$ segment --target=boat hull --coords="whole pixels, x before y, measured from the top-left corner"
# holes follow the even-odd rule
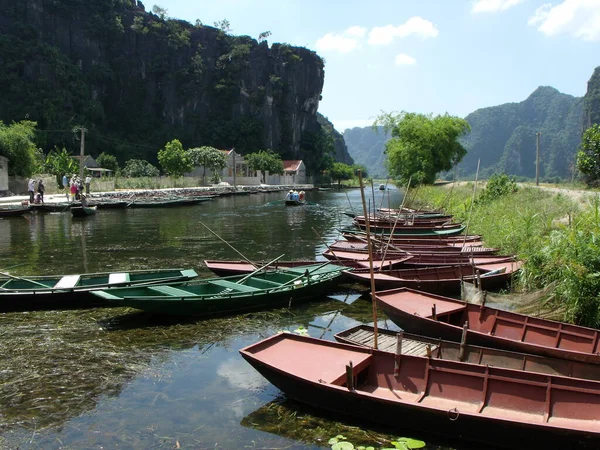
[[[406,288],[399,288],[390,290],[376,292],[378,307],[396,324],[407,332],[459,342],[463,334],[463,326],[467,325],[467,340],[469,344],[502,349],[600,365],[600,331],[584,327],[548,320],[536,318],[484,306],[469,304],[447,297]],[[433,318],[433,305],[436,309],[436,319]]]
[[[516,442],[525,449],[528,444],[538,449],[540,444],[547,444],[554,448],[577,448],[597,446],[600,441],[600,426],[595,419],[595,414],[600,412],[600,386],[598,382],[550,376],[449,361],[403,355],[400,360],[398,374],[394,375],[394,354],[329,342],[307,337],[277,335],[239,351],[243,357],[262,375],[290,398],[313,407],[389,427],[399,432],[418,429],[427,435],[432,433],[457,439],[513,448]],[[346,374],[345,367],[350,360],[354,363],[353,371],[356,389],[350,390],[345,386]],[[282,339],[312,344],[307,350],[296,343],[278,348]],[[587,411],[577,410],[578,401],[587,401]],[[549,383],[555,390],[546,404]],[[294,354],[294,361],[280,362],[282,358],[290,359],[289,354]],[[545,408],[550,408],[549,418],[545,413]]]
[[[113,305],[101,298],[91,294],[92,291],[109,287],[116,287],[184,281],[197,277],[197,273],[193,270],[171,269],[159,269],[161,270],[136,271],[54,276],[42,276],[23,278],[0,278],[0,312],[41,310],[46,309],[71,308],[83,308],[101,306],[109,306]]]
[[[265,272],[254,275],[249,279],[250,275],[215,279],[206,279],[188,283],[172,284],[166,290],[159,286],[141,290],[132,289],[116,289],[94,292],[94,295],[101,296],[116,305],[136,308],[149,313],[165,315],[210,317],[236,314],[284,306],[290,306],[300,303],[322,299],[328,292],[340,282],[344,269],[336,266],[326,269],[319,274],[317,268],[324,265],[313,265],[309,282],[307,277],[303,277],[304,268],[294,268]],[[283,273],[287,281],[283,283],[273,282]],[[256,288],[256,284],[271,287]]]

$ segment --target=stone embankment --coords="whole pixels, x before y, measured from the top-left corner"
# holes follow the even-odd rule
[[[91,192],[89,196],[90,200],[104,198],[108,199],[157,198],[207,196],[216,197],[220,196],[239,195],[258,193],[283,192],[282,194],[291,189],[309,191],[314,189],[314,185],[276,186],[270,185],[248,186],[227,186],[192,187],[187,188],[147,189],[122,189],[106,192]],[[22,195],[20,196],[10,196],[0,198],[0,204],[7,205],[18,205],[29,201],[29,195]],[[45,203],[59,203],[67,201],[66,193],[45,195]]]

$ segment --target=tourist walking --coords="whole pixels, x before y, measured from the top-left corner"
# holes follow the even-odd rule
[[[73,177],[70,182],[70,200],[72,203],[75,199],[77,191],[77,183],[75,178]]]
[[[34,202],[35,186],[35,182],[34,179],[31,178],[28,183],[28,191],[30,199],[29,201],[32,205]]]

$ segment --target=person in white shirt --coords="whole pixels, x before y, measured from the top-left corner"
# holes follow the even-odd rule
[[[89,195],[90,191],[90,184],[92,180],[91,176],[87,175],[85,179],[85,185],[86,195]]]
[[[34,179],[30,179],[28,183],[28,191],[30,198],[30,203],[34,203],[35,186],[35,182]]]

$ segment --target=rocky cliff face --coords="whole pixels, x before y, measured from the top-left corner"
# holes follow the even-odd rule
[[[468,153],[459,165],[459,176],[474,175],[480,160],[480,177],[486,177],[497,172],[532,178],[536,176],[536,133],[540,132],[540,175],[541,179],[570,178],[574,167],[575,157],[581,138],[582,102],[580,98],[561,93],[552,87],[538,87],[525,101],[480,109],[468,115],[466,119],[471,126],[471,132],[462,141]]]
[[[600,67],[597,67],[588,82],[587,92],[584,97],[582,132],[593,125],[600,123]]]
[[[220,148],[236,148],[241,154],[271,147],[286,159],[303,159],[301,140],[306,131],[319,128],[316,115],[324,79],[323,61],[317,54],[307,49],[281,44],[269,45],[246,36],[235,37],[213,27],[167,19],[145,11],[142,4],[133,0],[0,0],[0,93],[0,120],[11,121],[27,117],[38,122],[38,127],[45,130],[61,130],[41,134],[42,145],[65,144],[75,146],[70,128],[83,123],[89,130],[86,145],[92,155],[105,151],[116,155],[120,161],[136,157],[154,160],[157,152],[169,140],[178,137],[186,147],[210,145]]]
[[[333,123],[329,121],[330,120],[321,114],[319,112],[317,115],[317,119],[322,128],[327,131],[333,140],[334,153],[334,157],[335,161],[344,163],[350,165],[354,165],[354,159],[350,156],[349,151],[343,136],[334,127]]]

